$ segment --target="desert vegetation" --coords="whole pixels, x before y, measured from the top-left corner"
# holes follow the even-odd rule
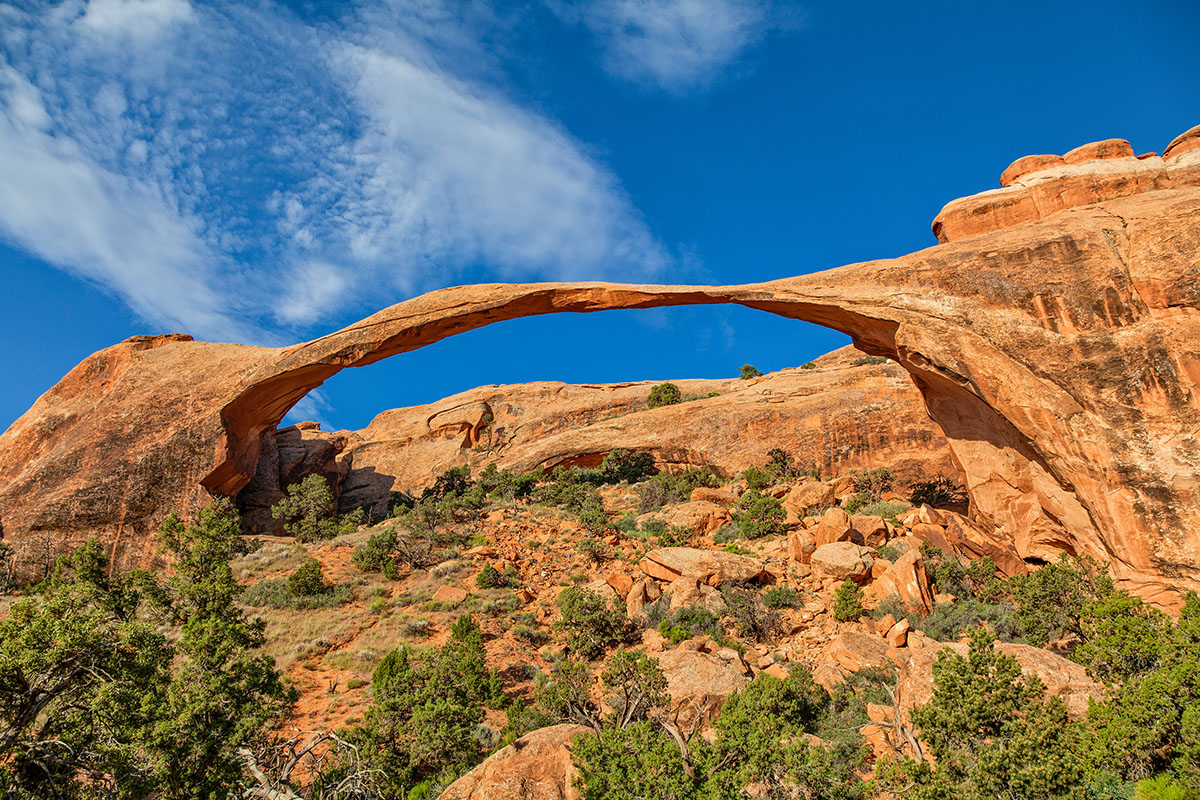
[[[597,465],[517,474],[497,468],[448,470],[379,523],[364,528],[356,515],[338,515],[322,481],[292,486],[280,515],[297,543],[259,543],[242,535],[237,513],[227,502],[215,503],[189,524],[170,518],[160,536],[174,567],[170,579],[141,572],[109,574],[103,550],[92,542],[59,559],[43,581],[21,587],[0,627],[0,781],[12,797],[257,797],[404,800],[432,799],[499,749],[552,724],[582,725],[568,746],[582,797],[985,798],[1104,800],[1188,797],[1200,789],[1200,600],[1191,595],[1175,618],[1119,590],[1097,561],[1067,558],[1007,578],[990,557],[969,557],[905,535],[864,548],[883,569],[834,581],[786,553],[797,529],[789,492],[827,483],[780,448],[730,480],[702,467],[664,473],[648,453],[612,451]],[[930,699],[900,711],[900,662],[867,658],[831,673],[820,662],[828,638],[847,648],[895,629],[912,631],[902,653],[956,643],[933,658]],[[840,478],[834,502],[798,530],[816,530],[849,511],[904,530],[918,516],[889,469],[872,468]],[[725,554],[736,566],[776,564],[755,578],[635,580],[663,547]],[[1076,714],[996,641],[1034,648],[1078,665],[1097,686],[1089,707]],[[688,718],[689,694],[676,657],[688,654],[738,684],[702,718]],[[937,602],[916,611],[909,600],[872,593],[871,576],[911,564]],[[674,522],[695,493],[721,500],[725,522],[713,531]],[[937,479],[910,487],[910,498],[958,504],[956,484]],[[908,736],[881,746],[881,719]]]

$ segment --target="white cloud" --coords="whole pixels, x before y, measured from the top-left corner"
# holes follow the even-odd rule
[[[193,11],[187,0],[90,0],[80,21],[82,26],[97,35],[119,37],[145,43],[156,39],[171,27],[189,22],[193,19]]]
[[[776,3],[772,0],[579,0],[565,3],[551,0],[551,6],[565,19],[583,22],[601,46],[605,68],[612,74],[632,82],[650,84],[670,91],[679,92],[709,83],[772,31],[794,29],[802,23],[803,14],[799,8]]]
[[[354,187],[336,207],[341,225],[335,234],[344,235],[352,257],[369,262],[409,263],[415,270],[453,269],[456,265],[483,262],[504,276],[515,278],[534,272],[565,279],[622,275],[631,279],[654,275],[667,260],[609,173],[585,156],[570,136],[549,121],[518,108],[495,93],[417,63],[400,54],[355,45],[342,48],[340,68],[352,84],[351,94],[363,116],[363,134],[351,145],[349,165],[336,176],[340,185]]]
[[[488,19],[487,7],[471,4],[472,14],[451,14],[431,0],[406,0],[354,12],[359,16],[309,25],[278,6],[227,4],[189,6],[184,0],[70,0],[29,14],[0,5],[0,235],[54,265],[104,284],[154,325],[212,338],[265,341],[294,338],[351,307],[373,310],[417,291],[443,286],[467,274],[511,279],[648,278],[672,261],[608,169],[556,122],[518,105],[485,78],[487,60],[478,38]]]
[[[35,88],[8,66],[0,64],[0,229],[41,258],[101,282],[124,297],[138,314],[162,326],[180,325],[208,336],[240,332],[228,323],[224,301],[209,287],[205,267],[210,260],[198,231],[198,223],[172,208],[153,186],[111,172],[93,162],[70,140],[50,136],[50,118]]]

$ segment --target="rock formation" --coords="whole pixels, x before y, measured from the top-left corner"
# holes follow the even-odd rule
[[[138,337],[88,357],[0,437],[0,518],[8,537],[106,535],[120,557],[145,552],[144,535],[155,511],[199,499],[200,490],[233,496],[252,481],[265,437],[301,397],[344,368],[362,366],[492,322],[529,315],[692,304],[733,303],[847,332],[861,351],[892,358],[910,374],[966,476],[974,520],[1013,541],[1023,558],[1047,559],[1064,550],[1108,559],[1122,585],[1166,605],[1176,603],[1180,589],[1200,587],[1200,451],[1196,440],[1200,329],[1200,126],[1176,139],[1162,155],[1136,158],[1122,141],[1086,145],[1062,156],[1023,159],[1005,172],[1006,187],[949,204],[933,224],[941,244],[909,255],[760,284],[719,287],[586,284],[481,285],[442,290],[408,300],[326,337],[280,349],[194,342],[184,336]]]
[[[957,475],[944,435],[928,418],[919,394],[896,363],[862,363],[862,352],[847,347],[815,360],[813,369],[787,369],[755,379],[675,380],[685,395],[700,399],[649,410],[646,403],[652,382],[578,386],[555,382],[480,387],[430,404],[381,412],[365,430],[333,434],[290,428],[266,436],[258,473],[239,497],[246,508],[268,509],[296,477],[297,466],[308,453],[295,443],[300,438],[314,454],[326,452],[327,443],[335,440],[343,446],[335,465],[321,468],[335,482],[342,481],[342,508],[384,509],[392,491],[421,489],[448,468],[469,464],[476,474],[488,463],[518,471],[567,465],[595,466],[613,449],[650,451],[663,469],[708,466],[729,477],[749,465],[765,463],[769,449],[780,446],[823,474],[841,474],[852,468],[886,464],[896,472],[901,484],[933,475]],[[279,457],[271,456],[271,438],[278,438]]]
[[[579,795],[575,782],[577,771],[571,759],[570,744],[575,737],[591,733],[590,729],[579,725],[563,724],[536,730],[493,754],[481,764],[451,784],[440,796],[446,800],[576,800]]]

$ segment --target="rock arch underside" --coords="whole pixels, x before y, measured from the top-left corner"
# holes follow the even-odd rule
[[[1178,605],[1182,590],[1200,588],[1200,415],[1197,402],[1200,359],[1200,136],[1200,126],[1178,137],[1162,155],[1136,156],[1123,139],[1088,144],[1061,156],[1026,156],[1003,173],[1001,188],[949,203],[933,223],[938,245],[899,258],[866,262],[772,282],[735,286],[658,286],[600,283],[490,284],[443,289],[400,303],[328,336],[282,349],[200,342],[182,334],[136,337],[88,356],[0,437],[0,520],[5,538],[77,541],[95,534],[109,542],[120,564],[152,558],[151,532],[169,508],[193,508],[209,495],[236,495],[254,476],[262,441],[298,400],[344,368],[367,365],[494,322],[539,314],[729,303],[827,326],[848,334],[860,350],[893,359],[908,372],[967,480],[973,522],[1012,543],[1026,559],[1047,559],[1062,551],[1103,558],[1124,587],[1166,606]]]

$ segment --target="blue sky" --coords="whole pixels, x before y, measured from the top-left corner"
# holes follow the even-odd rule
[[[8,296],[0,322],[6,381],[0,395],[0,427],[8,424],[85,355],[136,333],[182,331],[208,339],[278,345],[311,338],[423,291],[466,282],[597,279],[671,283],[762,281],[910,251],[934,244],[928,223],[946,201],[996,186],[1001,169],[1020,155],[1064,150],[1100,138],[1127,137],[1138,152],[1157,150],[1200,119],[1200,5],[1193,2],[787,3],[770,0],[532,0],[525,2],[200,3],[190,0],[71,0],[67,2],[0,4],[0,258]],[[746,361],[765,370],[797,365],[846,342],[837,333],[743,309],[709,307],[540,318],[503,323],[333,378],[298,411],[334,427],[361,427],[382,409],[425,402],[481,384],[550,379],[584,382],[732,375]]]

